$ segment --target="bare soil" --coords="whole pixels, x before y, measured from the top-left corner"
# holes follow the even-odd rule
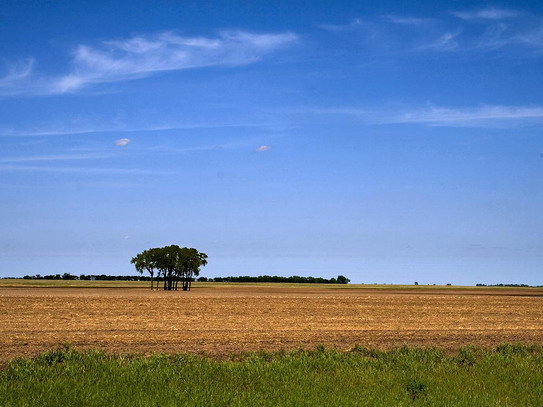
[[[490,347],[506,342],[533,344],[543,344],[543,289],[426,289],[422,290],[394,289],[383,290],[359,288],[354,289],[270,286],[231,286],[194,287],[190,292],[168,292],[137,288],[28,288],[0,287],[0,365],[17,356],[29,356],[67,343],[79,349],[95,348],[121,353],[184,352],[222,356],[243,351],[311,348],[320,344],[345,351],[357,345],[384,349],[402,345],[444,348],[451,351],[467,345]]]

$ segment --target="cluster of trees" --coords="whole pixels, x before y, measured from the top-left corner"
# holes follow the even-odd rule
[[[183,291],[188,291],[195,276],[199,276],[200,267],[206,265],[208,256],[204,253],[198,252],[195,248],[180,247],[176,245],[171,245],[160,248],[153,248],[146,250],[132,258],[131,262],[139,273],[148,272],[151,277],[151,290],[154,286],[154,277],[156,272],[157,280],[157,290],[159,287],[159,280],[163,281],[164,290],[177,290],[178,282],[181,281]]]
[[[263,275],[255,277],[251,276],[239,276],[217,277],[210,279],[203,277],[199,278],[198,281],[230,282],[245,282],[266,283],[270,282],[277,283],[300,283],[335,284],[346,284],[350,282],[350,280],[341,274],[336,278],[326,279],[318,277],[308,277],[294,276],[288,277]]]

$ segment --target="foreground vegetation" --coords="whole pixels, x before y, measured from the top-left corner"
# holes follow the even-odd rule
[[[539,406],[543,405],[543,348],[518,345],[502,345],[492,352],[468,347],[453,355],[446,355],[439,350],[404,348],[383,352],[361,348],[345,353],[320,348],[310,351],[247,354],[234,356],[227,360],[217,360],[191,355],[114,356],[95,351],[80,352],[69,348],[47,352],[34,359],[15,359],[0,374],[0,406],[254,406],[275,406],[279,405],[306,406],[332,405],[337,406]]]

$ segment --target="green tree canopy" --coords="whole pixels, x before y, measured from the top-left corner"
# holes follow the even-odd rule
[[[135,267],[138,272],[142,273],[145,271],[149,272],[151,276],[151,288],[153,288],[153,277],[156,270],[157,272],[157,288],[161,277],[164,283],[164,290],[177,290],[178,283],[181,279],[183,291],[190,290],[192,281],[194,277],[199,275],[201,267],[206,265],[208,256],[204,253],[198,252],[195,248],[180,247],[176,245],[171,245],[160,248],[153,248],[146,250],[132,258],[131,262]]]

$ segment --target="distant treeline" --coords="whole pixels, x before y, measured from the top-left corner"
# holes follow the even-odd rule
[[[524,284],[485,284],[479,283],[475,285],[479,287],[543,287],[543,286],[536,286]]]
[[[247,283],[245,282],[260,283],[268,282],[277,283],[308,283],[310,284],[314,283],[319,284],[346,284],[350,282],[350,280],[341,274],[336,278],[326,279],[318,277],[310,277],[294,276],[288,277],[263,275],[255,277],[251,276],[239,276],[217,277],[210,279],[201,276],[198,280],[199,281],[228,282],[240,282]]]
[[[326,279],[319,277],[310,277],[294,276],[288,277],[263,275],[258,277],[248,276],[239,276],[217,277],[212,278],[204,277],[200,277],[195,281],[204,282],[242,282],[269,283],[267,282],[278,283],[288,283],[343,284],[347,284],[351,281],[341,274],[336,278]],[[107,281],[151,281],[150,276],[141,276],[131,275],[127,276],[107,275],[88,275],[82,274],[78,276],[67,273],[62,274],[42,275],[38,274],[33,276],[25,275],[22,279],[49,280],[84,280]],[[163,279],[157,279],[160,281]]]
[[[38,274],[33,276],[25,275],[22,279],[47,280],[90,280],[113,281],[150,281],[151,278],[146,276],[138,276],[132,275],[128,276],[108,275],[103,274],[101,275],[88,275],[82,274],[79,276],[68,273],[63,273],[65,274],[43,275]]]

